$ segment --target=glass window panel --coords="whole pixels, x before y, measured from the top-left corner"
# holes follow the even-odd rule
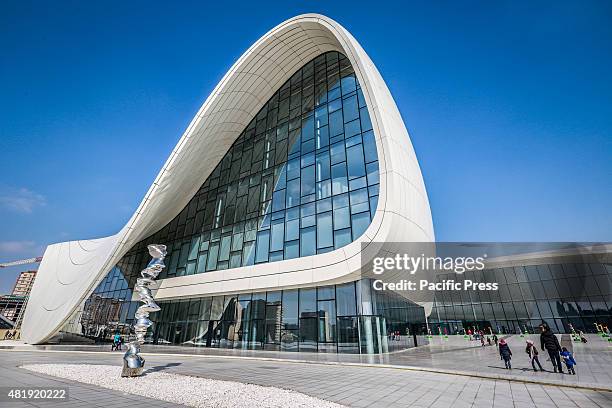
[[[317,327],[318,319],[314,318],[300,318],[299,333],[299,351],[315,351],[317,347],[317,343],[318,333]]]
[[[334,299],[335,297],[335,288],[332,284],[332,286],[326,286],[318,287],[317,290],[317,298],[319,301],[324,300]]]
[[[315,154],[313,153],[309,153],[307,154],[303,154],[301,158],[301,166],[302,168],[307,167],[311,165],[315,164]]]
[[[359,133],[361,132],[360,124],[359,120],[354,120],[351,122],[349,122],[344,125],[344,129],[345,137],[347,138],[355,136],[355,137],[360,139]]]
[[[302,125],[302,140],[309,140],[314,138],[314,123],[315,123],[312,115],[303,120]]]
[[[377,154],[376,145],[374,135],[372,130],[367,132],[363,133],[362,137],[363,141],[363,145],[365,157],[365,161],[369,163],[378,159]]]
[[[365,131],[372,129],[372,125],[370,117],[368,112],[367,107],[365,107],[360,109],[360,113],[361,125],[362,130]]]
[[[243,243],[244,234],[241,232],[233,234],[233,237],[231,246],[231,250],[234,251],[238,251],[242,249]]]
[[[318,341],[328,343],[336,341],[336,321],[335,300],[318,301],[318,311],[317,313],[319,318],[318,331]]]
[[[327,179],[331,177],[330,164],[330,159],[329,152],[326,151],[318,154],[316,158],[316,181],[321,181]]]
[[[341,99],[337,99],[332,101],[328,103],[328,109],[329,113],[335,112],[343,107],[342,101]]]
[[[286,191],[287,190],[283,189],[279,191],[275,191],[273,194],[273,204],[272,211],[277,211],[281,210],[285,208],[285,200],[286,202],[285,193]]]
[[[348,191],[348,180],[346,174],[346,168],[345,163],[339,163],[339,164],[332,166],[332,194],[335,195],[344,193]]]
[[[332,202],[330,198],[329,198],[317,201],[316,206],[316,213],[320,213],[332,210]]]
[[[379,175],[378,162],[371,162],[373,163],[368,163],[366,166],[367,178],[367,184],[370,185],[374,185],[379,183]]]
[[[312,288],[306,289],[299,289],[299,306],[300,318],[308,317],[312,317],[316,316],[315,312],[316,312],[317,303],[316,296],[316,289]]]
[[[295,240],[299,238],[299,226],[300,222],[299,218],[294,220],[290,220],[286,222],[286,232],[285,239],[286,241],[290,241]]]
[[[287,242],[285,245],[284,259],[290,259],[297,258],[300,256],[299,251],[299,240],[294,240],[296,241]]]
[[[193,275],[196,271],[196,261],[190,261],[187,263],[186,270],[186,275]]]
[[[327,107],[323,106],[316,109],[314,119],[315,117],[315,126],[316,128],[320,128],[328,124],[328,116]]]
[[[301,195],[303,196],[315,193],[315,166],[310,166],[302,169],[301,180]]]
[[[332,194],[332,183],[330,179],[319,182],[316,183],[316,199],[323,199],[331,196]]]
[[[188,259],[189,254],[190,244],[191,243],[187,242],[182,244],[178,267],[185,267]]]
[[[230,268],[236,268],[241,266],[242,264],[242,253],[242,251],[235,252],[230,255]]]
[[[329,115],[329,128],[330,136],[334,136],[340,134],[344,132],[343,118],[342,113],[342,109],[334,112]]]
[[[284,221],[280,220],[272,223],[271,230],[271,242],[270,251],[276,251],[283,250],[284,246]]]
[[[354,281],[349,283],[336,286],[336,300],[337,316],[349,316],[356,315],[356,302]]]
[[[251,241],[252,242],[245,242],[244,246],[243,247],[243,251],[242,258],[243,266],[249,265],[253,265],[254,264],[255,250],[255,243]]]
[[[288,207],[292,207],[300,203],[300,179],[295,179],[297,180],[292,180],[287,182],[286,205]]]
[[[338,208],[333,211],[333,221],[334,229],[339,230],[337,229],[342,229],[350,227],[350,212],[348,206],[343,208]]]
[[[257,241],[256,258],[255,263],[266,262],[268,259],[269,248],[270,242],[270,231],[262,231],[257,234]]]
[[[325,212],[317,215],[317,248],[323,248],[333,246],[332,220],[332,212]]]
[[[357,95],[352,96],[347,98],[343,100],[343,104],[344,118],[345,123],[352,121],[359,118],[359,113],[357,103]]]
[[[300,235],[300,256],[305,256],[314,255],[316,252],[316,230],[314,227],[310,227],[301,230]]]
[[[359,178],[353,179],[349,181],[349,189],[350,191],[366,187],[368,184],[366,180],[366,177],[361,177]],[[378,182],[378,180],[375,181]]]
[[[345,147],[344,143],[335,143],[337,144],[333,144],[330,148],[331,162],[332,165],[338,163],[342,162],[346,160],[346,154]]]
[[[231,239],[231,235],[226,235],[221,238],[221,240],[219,254],[218,260],[220,261],[224,261],[229,260],[229,256]]]
[[[199,248],[200,242],[200,236],[197,236],[192,239],[189,253],[188,260],[196,260]]]
[[[208,256],[207,265],[206,270],[208,271],[215,270],[217,266],[218,256],[219,247],[219,243],[212,243],[210,246]]]
[[[349,93],[354,92],[356,89],[356,80],[354,75],[349,75],[342,78],[341,81],[342,94],[345,95]]]
[[[288,324],[294,323],[297,327],[298,311],[298,290],[283,290],[282,295],[282,320],[283,324]],[[287,328],[291,328],[293,327],[288,327],[284,326]]]
[[[329,145],[329,130],[328,126],[323,126],[315,131],[316,139],[316,149],[320,149]]]
[[[370,221],[370,216],[369,212],[366,212],[358,214],[353,214],[351,217],[353,237],[353,240],[355,240],[361,236],[366,230],[369,225]]]
[[[340,248],[347,245],[352,241],[351,234],[351,230],[350,228],[346,228],[346,229],[334,231],[334,243],[335,243],[334,247],[336,248]]]

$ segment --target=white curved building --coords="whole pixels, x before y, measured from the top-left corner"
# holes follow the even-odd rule
[[[156,297],[162,306],[151,341],[212,346],[333,351],[381,352],[390,321],[383,310],[388,299],[375,301],[364,280],[360,280],[362,248],[371,242],[434,241],[434,233],[427,195],[417,159],[404,124],[390,92],[370,58],[346,29],[324,15],[308,14],[291,18],[266,33],[239,58],[212,92],[186,130],[129,222],[115,236],[49,245],[41,263],[22,326],[22,338],[33,345],[49,341],[61,331],[90,336],[110,336],[116,329],[126,333],[136,304],[130,298],[136,275],[148,261],[145,246],[152,242],[168,245],[167,267],[160,279]]]

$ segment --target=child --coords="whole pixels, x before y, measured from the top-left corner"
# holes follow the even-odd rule
[[[503,359],[504,360],[506,369],[511,369],[511,359],[512,353],[508,345],[505,340],[503,338],[499,340],[499,352],[502,360]]]
[[[117,331],[113,337],[112,347],[112,351],[119,350],[118,346],[119,346],[120,339],[120,335]]]
[[[527,345],[525,350],[529,357],[534,371],[538,372],[537,371],[535,364],[536,364],[536,362],[540,369],[540,371],[544,371],[539,361],[538,356],[538,352],[532,340],[526,340]]]
[[[568,351],[566,347],[563,347],[561,352],[560,354],[563,358],[569,373],[573,375],[576,375],[574,367],[576,364],[576,362],[571,352]]]

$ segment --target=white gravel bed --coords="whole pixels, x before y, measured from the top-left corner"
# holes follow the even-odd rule
[[[273,407],[320,407],[339,408],[344,406],[297,392],[274,387],[267,387],[230,381],[215,380],[162,372],[146,372],[142,377],[128,378],[120,378],[121,366],[99,365],[52,364],[32,364],[20,366],[21,368],[40,373],[146,397],[194,407],[223,407],[232,408]]]

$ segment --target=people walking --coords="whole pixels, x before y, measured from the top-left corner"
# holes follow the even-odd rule
[[[539,354],[532,340],[527,340],[526,352],[528,355],[530,359],[533,370],[537,372],[536,366],[536,362],[539,367],[540,371],[544,371],[541,364],[540,363],[538,358],[538,354]]]
[[[119,331],[118,333],[117,331],[113,337],[112,348],[111,352],[119,349],[120,337]]]
[[[561,347],[557,338],[548,325],[544,324],[540,326],[541,332],[540,338],[542,351],[547,350],[555,372],[563,373],[560,357]]]
[[[508,345],[504,339],[502,338],[499,342],[499,353],[502,360],[504,361],[506,370],[507,369],[511,369],[511,361],[512,353]]]
[[[563,358],[568,371],[570,374],[575,375],[575,371],[574,367],[576,364],[576,362],[571,352],[568,351],[566,347],[563,347],[561,352],[560,354]]]
[[[496,347],[498,347],[498,338],[496,334],[493,334],[493,340],[495,344]]]

